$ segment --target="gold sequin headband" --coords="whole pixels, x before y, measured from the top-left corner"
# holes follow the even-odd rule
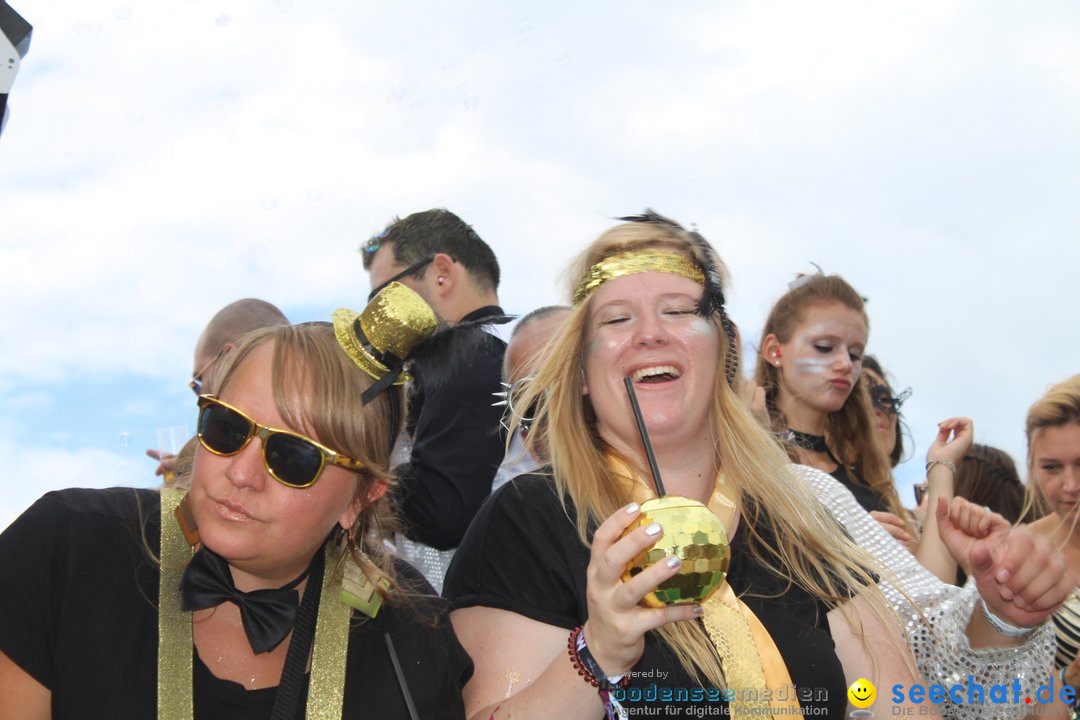
[[[644,249],[625,252],[607,257],[592,266],[579,284],[573,296],[573,306],[578,306],[586,300],[592,292],[604,283],[612,279],[652,271],[669,273],[690,279],[704,286],[705,278],[703,271],[698,265],[681,254],[675,252],[652,249]]]

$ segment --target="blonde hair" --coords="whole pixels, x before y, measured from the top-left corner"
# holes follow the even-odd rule
[[[876,583],[868,571],[876,567],[872,558],[848,540],[833,518],[803,484],[792,479],[785,454],[727,382],[724,371],[717,370],[710,423],[715,463],[740,498],[740,517],[748,531],[751,557],[816,597],[833,604],[848,599],[847,588]],[[599,436],[589,398],[582,393],[584,380],[583,353],[589,308],[588,299],[572,310],[519,404],[524,409],[537,402],[537,428],[543,430],[555,483],[565,506],[569,500],[577,512],[577,531],[587,545],[593,528],[632,499],[623,485],[613,480],[603,456],[607,446]],[[650,223],[626,223],[606,231],[578,259],[571,274],[571,291],[594,263],[617,253],[649,248],[680,252],[702,266],[706,260],[722,279],[727,274],[718,256],[679,227]],[[718,687],[724,685],[723,671],[715,649],[700,623],[671,623],[657,630],[689,673]],[[723,369],[728,347],[718,312],[709,317],[720,335],[718,366]],[[767,542],[756,530],[760,524],[775,541]],[[535,430],[527,440],[536,443]]]
[[[825,434],[829,448],[837,461],[853,471],[852,481],[869,489],[882,500],[890,512],[902,518],[907,515],[894,485],[889,460],[874,429],[875,422],[872,405],[865,383],[857,382],[841,408],[827,415]],[[760,348],[769,334],[774,334],[780,343],[787,343],[804,320],[808,308],[839,304],[858,313],[869,331],[869,321],[862,297],[839,275],[800,276],[793,288],[779,298],[772,308],[762,331]],[[758,354],[754,380],[766,393],[766,403],[773,431],[780,434],[788,429],[788,422],[780,407],[779,396],[783,388],[781,371]],[[796,448],[789,444],[788,453],[792,460],[797,462]]]
[[[289,427],[310,436],[337,452],[362,461],[365,467],[356,472],[355,497],[366,497],[377,483],[392,485],[394,480],[389,468],[392,443],[400,428],[392,426],[391,402],[402,402],[401,388],[392,388],[365,405],[360,397],[375,381],[358,367],[338,345],[331,323],[313,322],[295,325],[262,328],[244,335],[233,350],[223,357],[220,371],[215,374],[213,392],[218,395],[228,384],[233,373],[253,350],[268,343],[273,344],[270,384],[277,409]],[[349,530],[327,528],[328,535],[333,529],[343,562],[346,549],[361,568],[376,567],[391,580],[391,590],[385,594],[389,602],[401,602],[416,589],[402,586],[396,577],[391,556],[386,552],[384,543],[394,528],[394,515],[388,494],[365,505]]]
[[[1032,509],[1040,515],[1050,514],[1051,510],[1037,482],[1035,472],[1035,461],[1036,443],[1043,430],[1052,427],[1059,427],[1071,423],[1080,424],[1080,375],[1075,375],[1049,388],[1045,394],[1030,407],[1026,418],[1025,431],[1028,445],[1027,456],[1027,496],[1022,514],[1023,517]]]

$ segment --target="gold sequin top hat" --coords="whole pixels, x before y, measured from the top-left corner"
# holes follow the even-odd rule
[[[392,385],[400,385],[409,381],[410,377],[404,370],[405,363],[416,349],[432,336],[438,325],[437,315],[421,296],[410,288],[398,282],[392,282],[377,293],[360,313],[344,308],[333,311],[333,324],[338,343],[359,368],[377,381],[363,394],[365,405]]]

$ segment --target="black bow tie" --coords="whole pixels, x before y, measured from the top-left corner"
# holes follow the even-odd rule
[[[310,566],[299,578],[280,588],[256,590],[246,593],[236,589],[227,561],[204,546],[194,555],[183,576],[181,583],[181,608],[188,611],[213,607],[230,600],[239,607],[243,626],[252,650],[256,653],[268,652],[273,649],[287,636],[294,626],[299,602],[299,594],[295,587],[310,573]]]

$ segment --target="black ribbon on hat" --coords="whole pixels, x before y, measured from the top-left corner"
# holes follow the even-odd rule
[[[295,626],[300,595],[295,587],[312,571],[310,565],[299,577],[282,587],[274,589],[261,589],[246,593],[236,589],[228,563],[223,558],[204,546],[192,558],[181,580],[181,608],[190,611],[213,607],[227,601],[235,603],[240,609],[243,627],[252,650],[257,654],[274,650]]]
[[[358,342],[369,354],[388,369],[387,373],[377,381],[362,394],[362,401],[365,405],[390,387],[400,376],[404,369],[404,360],[393,353],[380,351],[371,344],[362,328],[359,318],[353,322],[353,331]]]

